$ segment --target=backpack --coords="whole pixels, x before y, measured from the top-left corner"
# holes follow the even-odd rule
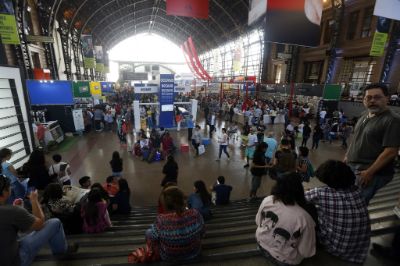
[[[274,166],[274,170],[278,173],[283,173],[295,171],[296,167],[296,157],[295,153],[290,150],[281,150],[278,160],[277,159],[278,163]]]

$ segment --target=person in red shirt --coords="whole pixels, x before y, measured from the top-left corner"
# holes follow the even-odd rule
[[[36,135],[40,146],[44,149],[46,148],[45,137],[45,133],[46,129],[41,123],[37,122],[36,124],[37,128]]]

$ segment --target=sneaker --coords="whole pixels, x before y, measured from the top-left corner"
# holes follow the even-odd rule
[[[242,167],[247,168],[249,167],[249,164],[247,164]]]

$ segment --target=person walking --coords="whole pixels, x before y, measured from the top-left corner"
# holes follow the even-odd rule
[[[312,149],[318,149],[319,142],[322,136],[323,136],[323,132],[321,127],[318,123],[314,128],[314,130],[312,138]]]
[[[215,128],[216,116],[214,112],[213,112],[210,117],[209,133],[209,138],[212,139],[212,135],[215,130]]]
[[[202,139],[202,133],[200,131],[201,129],[199,125],[196,125],[195,128],[195,130],[191,140],[192,142],[192,144],[196,151],[196,156],[200,155],[199,154],[199,147],[201,143]]]
[[[215,161],[220,161],[222,153],[222,150],[227,156],[229,161],[230,157],[230,156],[228,152],[227,151],[228,141],[229,141],[227,132],[226,128],[222,128],[221,136],[218,137],[218,141],[220,145],[219,146],[219,156],[217,160]]]
[[[194,125],[193,116],[191,115],[187,118],[186,122],[188,130],[188,140],[191,141],[193,132]]]
[[[363,103],[367,111],[358,121],[355,127],[353,139],[343,161],[348,163],[357,176],[356,184],[362,189],[362,196],[367,204],[368,204],[378,190],[383,187],[393,179],[394,171],[394,161],[398,153],[400,142],[399,134],[400,130],[400,117],[391,111],[388,107],[389,98],[388,89],[384,84],[372,84],[364,87],[363,99]]]
[[[310,137],[312,130],[308,122],[306,122],[303,128],[303,138],[301,146],[307,147],[307,142]]]

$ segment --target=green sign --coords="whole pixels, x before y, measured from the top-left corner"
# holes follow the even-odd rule
[[[327,84],[324,89],[323,98],[325,100],[340,100],[341,94],[341,86],[336,84]]]
[[[370,56],[382,56],[384,53],[386,42],[388,38],[388,33],[376,32],[375,32],[370,52]]]
[[[20,43],[15,17],[14,15],[2,14],[0,14],[0,31],[1,39],[3,44],[10,44],[19,45]]]
[[[109,66],[104,66],[104,72],[102,73],[110,73],[110,71]]]
[[[74,81],[73,84],[73,93],[75,98],[90,98],[91,96],[90,90],[89,83],[88,81]]]

